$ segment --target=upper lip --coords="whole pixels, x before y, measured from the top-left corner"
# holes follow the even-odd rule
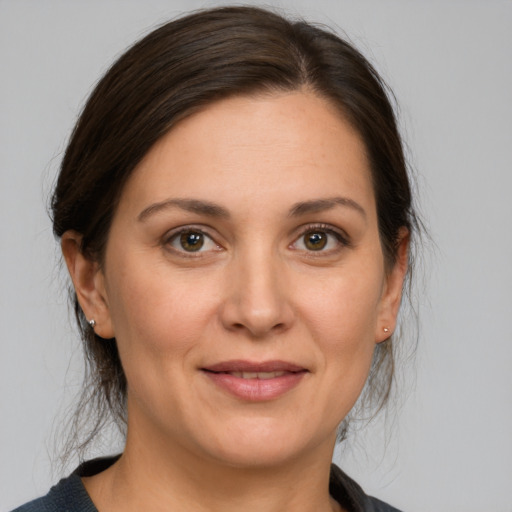
[[[242,372],[252,372],[256,373],[261,372],[275,372],[279,371],[292,372],[296,372],[307,371],[307,369],[299,365],[285,361],[273,360],[258,362],[242,360],[230,360],[209,365],[202,368],[202,370],[219,373]]]

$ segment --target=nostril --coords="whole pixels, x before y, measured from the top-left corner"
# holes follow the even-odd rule
[[[281,298],[279,300],[275,297],[261,297],[255,293],[249,294],[246,286],[242,290],[246,296],[240,296],[240,287],[237,292],[223,301],[222,305],[219,311],[219,318],[225,329],[239,333],[247,332],[251,337],[260,338],[272,333],[274,335],[286,331],[293,323],[294,314],[290,306],[287,301]]]
[[[240,322],[235,323],[231,324],[231,330],[240,332],[244,331],[248,331],[252,337],[263,337],[271,333],[277,334],[282,331],[286,330],[286,324],[282,322],[277,323],[274,325],[269,327],[252,325],[246,325]]]

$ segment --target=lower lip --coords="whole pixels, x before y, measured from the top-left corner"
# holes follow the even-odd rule
[[[254,402],[272,400],[278,398],[297,386],[305,375],[307,371],[285,373],[284,375],[268,379],[246,379],[226,373],[217,373],[206,371],[202,372],[218,386],[238,398],[248,401]]]

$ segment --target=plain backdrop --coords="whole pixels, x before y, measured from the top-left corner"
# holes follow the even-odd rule
[[[251,4],[276,6],[344,31],[376,66],[394,90],[401,108],[400,120],[417,177],[421,208],[437,248],[426,253],[425,280],[419,287],[421,334],[417,353],[401,382],[405,402],[400,414],[389,422],[375,421],[359,434],[349,448],[336,452],[336,460],[370,493],[408,512],[511,512],[512,472],[512,2],[492,0],[473,1],[353,0],[285,0]],[[45,208],[66,140],[85,98],[103,71],[128,45],[160,23],[184,11],[228,2],[185,0],[0,0],[0,278],[0,510],[6,510],[45,492],[60,476],[51,435],[53,427],[61,423],[79,383],[81,360],[66,303],[64,275]]]

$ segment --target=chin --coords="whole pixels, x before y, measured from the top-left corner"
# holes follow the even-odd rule
[[[322,440],[310,435],[305,426],[294,424],[287,428],[279,421],[266,421],[259,419],[257,423],[245,422],[235,428],[227,429],[224,432],[229,434],[216,439],[215,445],[211,450],[213,457],[219,462],[232,467],[251,469],[260,469],[283,466],[299,458],[303,458],[309,452],[314,453],[323,443],[331,453],[335,444],[336,428],[331,436],[323,436]]]

